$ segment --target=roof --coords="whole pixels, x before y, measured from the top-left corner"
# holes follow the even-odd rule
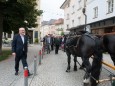
[[[54,24],[56,20],[57,19],[52,19],[49,21],[44,21],[40,24],[42,24],[42,26],[49,25],[54,25]]]
[[[67,30],[69,31],[74,30],[83,29],[84,27],[84,25],[77,25],[79,26],[68,28]]]
[[[65,0],[63,4],[62,4],[60,8],[63,9],[64,9],[66,5],[71,1],[69,0]]]
[[[59,18],[59,19],[55,21],[55,25],[63,24],[64,23],[64,19],[63,18]]]

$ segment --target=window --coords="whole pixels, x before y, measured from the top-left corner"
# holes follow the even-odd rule
[[[73,4],[72,9],[72,14],[76,13],[75,12],[74,10],[75,6]]]
[[[81,17],[78,17],[78,25],[82,24],[81,23]]]
[[[74,20],[72,20],[72,25],[74,28]]]
[[[108,0],[107,3],[107,13],[112,13],[113,11],[113,4],[114,6],[113,1],[115,0]]]
[[[69,25],[67,23],[67,29],[69,29]]]
[[[67,6],[68,8],[70,5],[70,3],[68,3]]]
[[[8,34],[8,38],[11,38],[11,34]]]
[[[34,38],[38,38],[38,31],[35,31]]]
[[[67,21],[69,18],[69,14],[67,14]]]
[[[94,18],[97,18],[98,16],[98,7],[95,7],[94,10]]]
[[[78,7],[79,5],[78,10],[82,9],[81,8],[81,0],[78,0]]]

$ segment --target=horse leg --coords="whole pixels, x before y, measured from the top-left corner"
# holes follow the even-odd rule
[[[97,86],[96,80],[99,80],[99,78],[101,70],[102,62],[101,63],[102,59],[102,53],[100,52],[99,54],[98,52],[96,56],[95,54],[93,60],[92,64],[91,75],[93,78],[90,78],[91,82],[91,86]]]
[[[89,75],[91,71],[91,65],[89,61],[89,58],[84,57],[83,64],[84,64],[86,68],[86,72],[84,76],[84,81],[82,82],[86,83],[89,83]]]
[[[68,62],[68,66],[66,72],[70,72],[70,68],[71,58],[71,54],[68,54],[70,55],[66,55],[68,56],[67,60]]]
[[[77,60],[77,56],[74,56],[74,71],[77,71],[77,63],[76,65]]]
[[[112,60],[114,64],[115,67],[115,55],[114,54],[110,54]]]
[[[85,67],[84,63],[82,62],[82,65],[81,65],[79,69],[84,69]],[[82,61],[83,61],[83,58],[81,56]]]

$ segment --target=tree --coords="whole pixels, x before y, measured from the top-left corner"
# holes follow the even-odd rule
[[[2,46],[2,33],[3,31],[6,32],[10,33],[12,29],[15,32],[17,32],[19,27],[23,27],[27,28],[27,27],[29,28],[38,26],[37,25],[37,16],[39,16],[43,13],[42,12],[41,10],[37,10],[36,7],[37,5],[36,0],[9,0],[5,1],[7,0],[4,0],[0,1],[0,38],[1,36],[0,41],[0,54],[2,51],[1,52],[2,48],[1,50]],[[27,25],[24,21],[26,20],[28,23]]]
[[[61,36],[65,35],[64,34],[63,30],[61,33]]]

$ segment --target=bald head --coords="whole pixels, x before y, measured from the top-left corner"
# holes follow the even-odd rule
[[[21,35],[25,35],[25,28],[21,27],[20,29],[19,27],[19,34]]]

